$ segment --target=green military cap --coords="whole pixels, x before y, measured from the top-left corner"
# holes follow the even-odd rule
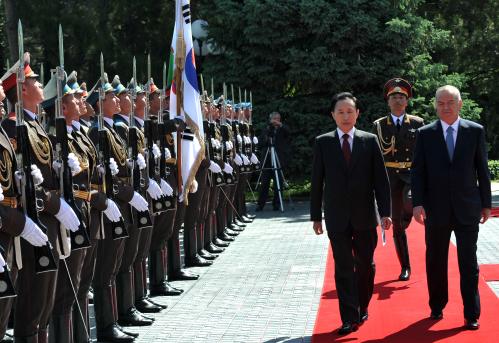
[[[83,90],[78,83],[77,78],[77,73],[76,71],[72,71],[70,75],[68,76],[67,80],[67,84],[75,93],[79,94],[83,94],[84,92]]]
[[[135,90],[136,94],[140,94],[145,93],[144,86],[135,83],[133,77],[129,82],[127,87],[130,92],[134,90],[134,86],[135,88]]]
[[[44,109],[47,109],[55,105],[55,101],[57,97],[57,83],[59,81],[62,92],[62,97],[76,93],[66,82],[67,78],[66,72],[65,75],[64,80],[57,80],[57,77],[55,73],[53,73],[50,80],[47,84],[43,89],[44,98],[45,100],[41,104]]]
[[[111,85],[113,88],[116,95],[119,95],[127,91],[127,88],[121,83],[120,78],[118,75],[115,75],[111,84]]]

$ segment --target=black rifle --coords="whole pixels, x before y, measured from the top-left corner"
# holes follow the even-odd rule
[[[47,233],[47,229],[38,218],[38,211],[43,210],[43,201],[36,196],[38,185],[35,185],[31,172],[31,167],[33,163],[30,151],[30,146],[27,126],[24,123],[24,112],[22,98],[22,88],[25,80],[24,67],[24,58],[23,39],[21,23],[19,19],[18,28],[19,54],[19,68],[17,72],[17,102],[15,107],[16,119],[16,131],[17,151],[16,156],[18,169],[21,174],[21,180],[22,204],[23,210],[26,216],[32,219],[35,224],[45,233]],[[57,266],[51,248],[51,243],[47,241],[46,245],[39,247],[33,247],[35,259],[35,271],[37,274],[46,272],[57,271]]]
[[[99,111],[97,123],[98,133],[98,164],[104,168],[104,178],[101,191],[103,191],[110,200],[115,200],[115,188],[118,188],[115,184],[114,177],[111,172],[110,165],[110,159],[112,156],[110,150],[108,135],[112,134],[104,127],[103,118],[103,103],[105,95],[103,86],[107,83],[104,73],[104,65],[103,56],[101,52],[100,63],[101,74],[99,92]],[[112,237],[114,240],[126,238],[129,236],[122,216],[118,222],[110,222],[112,229]]]
[[[77,231],[70,232],[71,248],[72,251],[87,248],[91,246],[89,235],[80,209],[76,204],[74,199],[72,174],[71,169],[67,163],[69,153],[68,138],[66,122],[62,112],[62,88],[66,81],[64,69],[63,40],[62,29],[59,25],[59,52],[60,64],[56,69],[56,81],[57,97],[55,105],[55,112],[56,144],[55,155],[61,166],[58,175],[60,186],[60,191],[66,201],[78,217],[80,223]]]

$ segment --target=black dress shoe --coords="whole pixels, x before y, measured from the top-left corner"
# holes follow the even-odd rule
[[[367,310],[362,310],[360,311],[359,320],[360,324],[362,324],[366,321],[368,320],[368,314]]]
[[[127,335],[135,338],[139,337],[139,333],[131,332],[127,330],[125,330],[117,323],[115,323],[116,327],[122,332]]]
[[[94,290],[90,289],[87,295],[88,302],[89,304],[93,304],[94,302],[94,296],[93,291]]]
[[[99,341],[110,342],[125,343],[134,342],[135,337],[129,335],[120,330],[118,326],[114,324],[112,324],[100,331],[97,331],[97,340]]]
[[[207,267],[212,265],[213,263],[213,261],[207,260],[201,257],[201,256],[197,254],[192,258],[185,258],[185,266],[188,267]]]
[[[221,253],[225,251],[225,248],[216,246],[215,244],[211,243],[206,247],[206,251],[207,251],[212,254],[216,254]]]
[[[406,281],[410,279],[411,271],[411,269],[406,267],[405,267],[403,268],[402,268],[401,272],[398,278],[398,280],[402,281]]]
[[[236,219],[235,221],[234,219],[234,222],[237,226],[245,228],[247,225],[244,223]]]
[[[220,255],[216,254],[213,254],[204,249],[203,249],[199,251],[199,256],[207,260],[214,260]]]
[[[164,280],[161,284],[155,285],[151,285],[150,288],[150,295],[153,296],[178,296],[182,294],[183,290],[174,287],[169,284],[165,281]]]
[[[199,275],[191,273],[182,269],[174,273],[170,276],[170,274],[168,277],[169,281],[182,281],[195,280],[199,279]]]
[[[251,218],[247,215],[242,215],[243,222],[248,223],[252,223],[254,219],[255,218]]]
[[[224,231],[224,233],[232,237],[235,237],[239,235],[240,233],[240,231],[234,231],[230,229],[226,228]]]
[[[471,320],[465,319],[465,323],[464,325],[465,329],[470,330],[478,330],[480,326],[478,320],[474,319],[475,320]]]
[[[160,307],[152,303],[147,299],[146,298],[142,298],[135,301],[135,306],[138,311],[142,313],[159,313],[162,309],[162,307]]]
[[[250,214],[246,214],[245,216],[250,219],[255,219],[256,217],[256,215]]]
[[[161,304],[152,300],[152,299],[148,297],[150,296],[146,296],[145,299],[150,303],[151,303],[156,306],[160,307],[161,309],[165,309],[169,306],[162,304]]]
[[[228,235],[224,232],[218,236],[219,239],[225,242],[231,242],[235,240],[236,239]]]
[[[119,315],[118,323],[122,326],[149,326],[153,324],[153,320],[145,318],[144,316],[133,307],[129,309],[127,313]]]
[[[343,323],[343,324],[338,330],[338,334],[341,335],[345,335],[354,332],[358,330],[358,324],[356,323]]]
[[[234,231],[240,232],[244,231],[245,228],[244,227],[240,227],[233,223],[229,225],[229,229],[230,229]]]
[[[214,241],[213,243],[215,246],[224,248],[228,247],[230,243],[222,240],[221,239],[217,237]]]
[[[443,315],[442,311],[432,311],[430,315],[430,319],[435,320],[439,320],[443,318]]]

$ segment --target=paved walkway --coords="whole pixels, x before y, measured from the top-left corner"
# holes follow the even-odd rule
[[[186,291],[179,297],[158,297],[154,300],[169,305],[168,309],[154,316],[157,320],[152,327],[132,328],[141,334],[137,342],[176,342],[309,342],[314,324],[322,287],[328,242],[326,236],[316,237],[311,228],[308,212],[308,204],[296,203],[294,211],[289,209],[284,213],[269,211],[260,212],[258,217],[215,262],[213,266],[206,268],[192,268],[201,274],[201,278],[195,282],[175,282]]]

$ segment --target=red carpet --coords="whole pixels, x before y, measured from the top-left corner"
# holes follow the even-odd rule
[[[499,264],[489,264],[485,265],[481,265],[480,268],[480,273],[482,277],[485,281],[499,281]]]
[[[375,255],[377,270],[374,293],[369,308],[369,319],[357,332],[344,336],[339,336],[335,331],[341,324],[334,280],[334,262],[330,248],[328,256],[322,296],[312,338],[312,343],[331,342],[358,342],[381,343],[427,342],[478,343],[499,342],[499,300],[481,277],[479,286],[482,310],[480,321],[481,328],[477,331],[462,330],[463,320],[462,302],[459,287],[459,276],[456,249],[451,243],[449,254],[449,302],[444,310],[444,320],[434,321],[428,319],[430,312],[426,284],[424,231],[422,226],[414,222],[407,231],[408,235],[412,269],[411,281],[401,282],[397,280],[400,268],[396,255],[390,231],[387,235],[387,244],[384,248],[379,242]]]

